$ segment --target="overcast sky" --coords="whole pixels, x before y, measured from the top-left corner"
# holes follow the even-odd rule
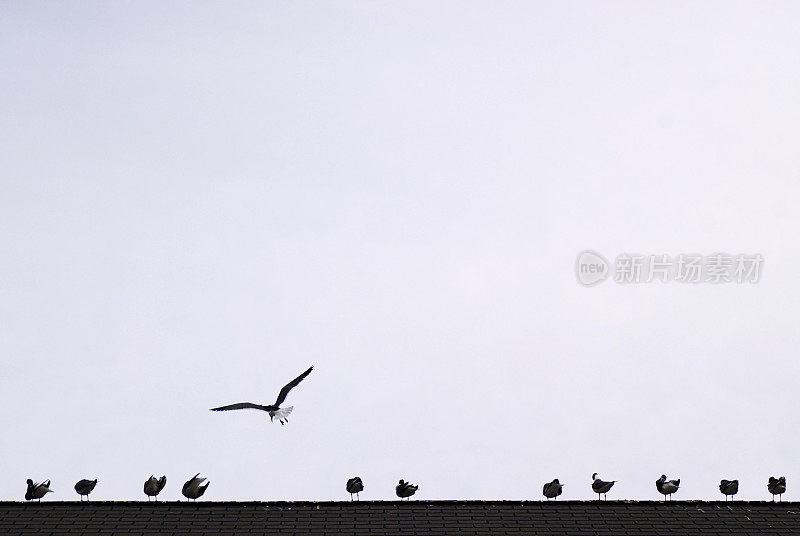
[[[399,477],[420,484],[419,499],[540,499],[542,484],[558,476],[566,485],[563,498],[592,499],[591,473],[619,481],[608,499],[660,499],[653,482],[663,473],[683,481],[676,499],[719,499],[718,480],[739,478],[742,499],[768,499],[767,477],[786,475],[789,499],[800,498],[799,298],[800,100],[800,5],[794,2],[329,2],[191,2],[3,2],[0,6],[0,459],[0,500],[22,500],[26,478],[52,479],[53,500],[78,499],[71,486],[80,478],[100,478],[95,500],[144,499],[142,484],[152,473],[169,477],[161,499],[176,500],[184,480],[200,471],[212,481],[204,500],[343,500],[347,477],[364,478],[363,499],[392,499]],[[603,283],[588,289],[575,280],[575,257],[586,248],[603,254],[760,253],[765,260],[758,284]],[[316,370],[288,397],[295,409],[285,427],[254,411],[211,413],[207,408],[240,401],[271,403],[282,385],[313,364]]]

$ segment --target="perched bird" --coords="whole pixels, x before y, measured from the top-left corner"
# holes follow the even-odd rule
[[[364,488],[363,483],[361,478],[357,476],[348,480],[346,486],[346,490],[350,493],[351,497],[351,502],[353,499],[353,494],[358,495]]]
[[[562,494],[562,489],[564,485],[560,483],[557,478],[550,482],[544,484],[543,489],[543,494],[547,499],[554,498]]]
[[[84,495],[89,500],[89,495],[95,487],[98,481],[97,479],[94,480],[82,479],[75,484],[74,488],[77,493],[81,496],[81,502]]]
[[[150,501],[150,497],[155,497],[156,503],[158,494],[162,491],[166,484],[167,479],[166,476],[162,476],[160,479],[156,479],[152,474],[151,477],[145,481],[144,486],[144,492],[148,497],[148,501]]]
[[[782,501],[782,495],[786,490],[786,480],[783,476],[778,478],[770,477],[768,482],[767,487],[772,496],[774,502],[774,495],[779,495],[780,500]]]
[[[680,483],[680,479],[667,481],[665,475],[661,475],[661,476],[656,482],[656,487],[659,492],[665,496],[665,501],[667,500],[667,496],[670,496],[671,501],[671,495],[678,490]]]
[[[211,484],[207,481],[205,485],[201,485],[207,478],[200,478],[198,473],[183,485],[182,494],[187,497],[187,501],[190,499],[195,500],[204,494],[207,488]]]
[[[598,494],[598,500],[600,500],[600,496],[601,494],[605,497],[608,491],[612,488],[616,481],[612,481],[608,482],[597,478],[597,473],[594,473],[592,476],[593,481],[592,486],[593,491]]]
[[[738,480],[732,480],[730,481],[724,479],[720,481],[719,490],[725,495],[726,501],[728,496],[734,495],[738,493]]]
[[[400,478],[399,483],[396,487],[396,494],[401,500],[404,498],[408,498],[415,494],[419,487],[418,485],[414,485],[401,479]]]
[[[25,494],[25,500],[29,501],[35,499],[41,500],[46,494],[54,491],[49,489],[50,484],[50,480],[47,480],[41,483],[34,483],[32,479],[27,479],[27,490]]]
[[[296,378],[284,386],[280,391],[275,403],[270,405],[263,405],[246,402],[233,404],[210,409],[213,411],[221,411],[245,409],[256,409],[268,412],[272,422],[274,417],[278,417],[279,421],[282,425],[288,422],[288,416],[294,407],[280,408],[280,404],[282,404],[291,390],[295,387],[307,376],[313,371],[313,365]]]

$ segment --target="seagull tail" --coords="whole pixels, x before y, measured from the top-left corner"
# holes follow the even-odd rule
[[[286,419],[293,410],[293,405],[285,408],[280,408],[273,413],[272,416],[273,418],[277,418],[282,421]]]

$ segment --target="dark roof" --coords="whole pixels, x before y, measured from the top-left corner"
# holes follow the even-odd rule
[[[90,535],[139,534],[206,535],[275,534],[320,535],[324,534],[429,535],[487,535],[513,534],[536,535],[728,535],[800,535],[800,503],[675,501],[671,503],[610,501],[606,502],[576,501],[527,502],[513,501],[451,501],[265,502],[64,502],[44,501],[40,503],[0,502],[0,533],[19,536],[77,534]]]

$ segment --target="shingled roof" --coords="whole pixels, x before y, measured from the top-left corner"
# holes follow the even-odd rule
[[[47,502],[38,503],[0,502],[0,533],[18,536],[75,534],[92,535],[239,535],[243,534],[282,535],[488,535],[512,534],[537,535],[657,535],[800,535],[800,503],[742,502],[627,502],[619,501],[597,502],[442,501],[282,502],[90,502]]]

